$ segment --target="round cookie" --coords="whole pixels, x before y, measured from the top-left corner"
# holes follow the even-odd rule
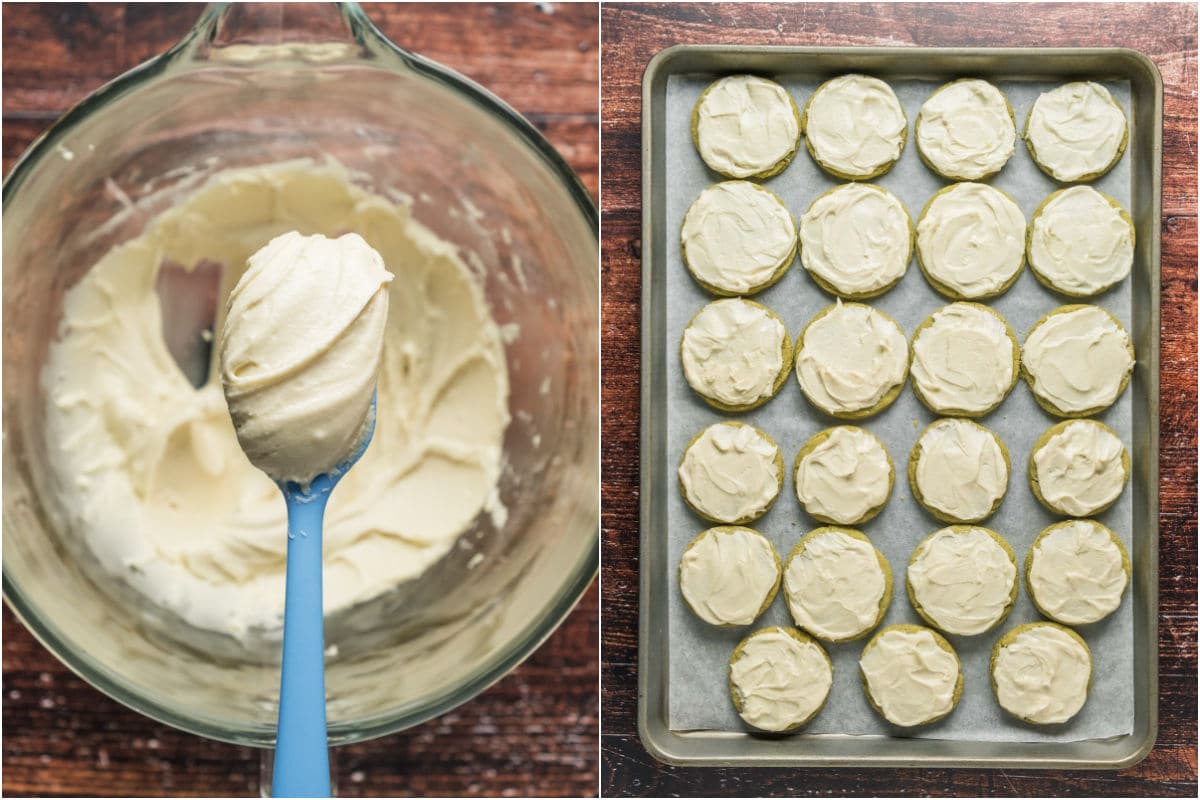
[[[1028,230],[1027,248],[1029,264],[1036,279],[1045,286],[1064,295],[1080,298],[1099,294],[1120,283],[1129,275],[1134,259],[1135,230],[1131,217],[1118,201],[1087,186],[1076,186],[1054,192],[1045,199],[1035,212]]]
[[[888,407],[900,393],[908,372],[909,356],[902,329],[894,320],[878,310],[859,303],[843,303],[839,301],[814,316],[798,337],[795,350],[797,380],[805,397],[821,411],[840,419],[853,420],[866,418]]]
[[[881,622],[891,601],[893,581],[891,570],[882,553],[859,531],[841,527],[822,527],[814,530],[802,538],[789,555],[784,567],[783,587],[788,607],[797,626],[819,639],[829,642],[846,642],[864,636]]]
[[[796,254],[797,232],[795,222],[783,202],[770,190],[746,181],[728,181],[708,186],[686,211],[681,231],[681,256],[693,279],[710,293],[721,296],[738,296],[755,294],[778,281],[790,266]]]
[[[991,684],[998,703],[1008,713],[1030,724],[1057,724],[1066,722],[1076,715],[1086,701],[1091,684],[1092,660],[1090,649],[1081,637],[1070,629],[1054,623],[1037,622],[1017,626],[1000,638],[994,646],[990,661]]]
[[[1072,418],[1091,416],[1111,406],[1128,385],[1135,361],[1133,346],[1127,331],[1111,313],[1099,306],[1078,304],[1059,307],[1038,320],[1027,335],[1021,357],[1021,371],[1039,405],[1048,412],[1057,416]]]
[[[1015,152],[1016,130],[1015,116],[1007,97],[995,86],[985,80],[966,78],[943,84],[922,105],[915,122],[914,134],[919,153],[924,163],[936,173],[951,180],[979,181],[999,173]]]
[[[1020,365],[1020,348],[1014,334],[1002,316],[993,309],[977,303],[955,302],[935,311],[916,328],[911,345],[911,370],[914,393],[923,404],[936,414],[977,418],[988,414],[1000,405],[1016,383]]]
[[[719,79],[706,88],[695,105],[691,118],[692,137],[699,155],[710,169],[728,178],[766,178],[779,173],[789,164],[798,147],[801,129],[800,113],[790,95],[783,86],[773,81],[753,75],[733,75]]]
[[[871,705],[886,721],[901,727],[914,727],[929,724],[944,718],[952,712],[962,695],[963,683],[961,664],[952,646],[935,631],[920,626],[903,624],[885,627],[876,633],[864,648],[859,660],[860,675],[865,692]]]
[[[1095,82],[1072,82],[1039,95],[1027,117],[1023,137],[1032,158],[1041,170],[1059,182],[1067,183],[1091,181],[1105,174],[1120,160],[1128,142],[1128,125],[1122,108],[1105,87]]]
[[[1056,622],[1068,625],[1081,625],[1094,623],[1106,617],[1117,609],[1130,582],[1131,566],[1128,554],[1120,540],[1109,528],[1091,519],[1072,519],[1057,523],[1044,529],[1035,540],[1026,557],[1025,566],[1026,585],[1031,599],[1040,613]]]
[[[720,526],[706,530],[693,539],[681,556],[678,573],[681,592],[689,608],[703,621],[715,626],[732,627],[752,624],[769,606],[775,597],[781,580],[782,570],[779,558],[771,542],[760,533],[749,528],[734,526]]]
[[[800,219],[800,255],[802,264],[816,283],[829,293],[848,299],[864,299],[881,295],[897,284],[904,275],[911,257],[915,236],[912,221],[902,202],[888,190],[872,184],[850,183],[833,188],[816,198]]]
[[[757,428],[737,422],[727,421],[713,424],[696,435],[685,448],[678,471],[681,493],[688,506],[700,517],[717,524],[742,525],[760,517],[772,506],[783,484],[784,474],[781,451],[773,440]],[[741,490],[734,492],[728,489],[732,486]]]
[[[995,512],[1006,494],[1011,465],[1008,451],[1002,440],[991,430],[970,420],[957,418],[937,419],[925,429],[910,452],[908,474],[911,490],[920,505],[940,521],[953,524],[981,522]]]
[[[1081,419],[1063,421],[1046,430],[1033,445],[1028,462],[1028,475],[1032,491],[1039,501],[1052,512],[1073,517],[1088,517],[1105,511],[1116,502],[1129,479],[1131,472],[1130,455],[1117,435],[1110,427],[1094,420]]]
[[[694,316],[685,329],[680,344],[680,359],[689,386],[709,405],[726,412],[746,411],[760,406],[772,398],[786,382],[793,356],[793,344],[781,319],[766,306],[739,297],[710,302]]]
[[[996,297],[1007,291],[1019,277],[1025,260],[1026,226],[1024,215],[1012,197],[999,189],[981,183],[958,183],[942,189],[933,195],[922,210],[916,227],[918,264],[926,279],[937,292],[956,300],[972,300]]]
[[[826,172],[844,180],[868,180],[888,172],[899,158],[907,139],[907,118],[893,90],[881,80],[859,74],[848,74],[827,81],[819,86],[807,102],[802,117],[802,124],[808,149],[813,158]]]
[[[823,523],[834,525],[856,525],[874,518],[887,503],[894,481],[894,466],[884,444],[869,431],[853,426],[840,426],[823,430],[808,440],[798,453],[794,467],[794,483],[797,497],[807,513]]]
[[[974,636],[992,629],[1007,617],[1017,597],[1019,580],[1016,557],[1010,545],[996,532],[986,528],[966,525],[956,525],[934,532],[921,541],[912,553],[906,575],[907,594],[914,609],[929,625],[950,634]]]
[[[735,710],[747,724],[760,730],[779,733],[794,731],[811,721],[823,708],[832,684],[833,665],[824,649],[810,637],[792,628],[768,627],[754,632],[740,642],[731,656],[728,673],[729,691]]]

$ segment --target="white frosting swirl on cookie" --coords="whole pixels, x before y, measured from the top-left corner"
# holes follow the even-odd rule
[[[1123,457],[1126,451],[1120,439],[1106,426],[1090,420],[1078,420],[1067,423],[1032,453],[1032,462],[1039,491],[1046,503],[1059,512],[1073,517],[1086,517],[1108,506],[1119,497],[1129,476]]]
[[[920,725],[948,714],[955,706],[955,690],[961,675],[960,665],[955,654],[944,649],[930,630],[924,629],[914,631],[893,627],[884,630],[867,645],[858,663],[871,697],[884,717],[893,724],[908,727]]]
[[[801,260],[805,268],[842,295],[863,295],[876,292],[895,283],[905,274],[912,252],[911,220],[902,203],[888,190],[867,184],[850,183],[838,187],[818,197],[800,219]]]
[[[787,603],[796,625],[819,638],[836,641],[855,638],[876,625],[881,615],[881,605],[886,587],[886,580],[878,552],[869,542],[837,529],[820,529],[802,540],[804,549],[790,557],[784,571],[784,584]]]
[[[1003,93],[987,81],[973,78],[946,84],[931,95],[918,112],[916,130],[917,144],[926,160],[941,174],[957,180],[976,181],[999,172],[1012,156],[1017,140],[1017,129]]]
[[[927,404],[938,413],[980,414],[1000,403],[1011,389],[1015,381],[1019,349],[999,315],[983,306],[961,302],[948,305],[931,315],[932,324],[918,329],[912,344],[913,353],[912,374],[914,384]]]
[[[864,178],[872,176],[898,159],[902,150],[907,123],[902,107],[890,86],[878,79],[858,74],[850,74],[829,80],[820,86],[809,100],[806,110],[805,133],[816,160],[824,167],[851,178]]]
[[[977,522],[991,515],[994,505],[1006,494],[1009,472],[1001,446],[994,434],[985,427],[965,419],[943,419],[934,422],[923,432],[914,449],[916,458],[913,480],[924,504],[946,516],[960,522]]]
[[[803,392],[814,405],[829,414],[851,413],[870,409],[880,403],[888,392],[904,382],[908,364],[906,342],[903,332],[895,322],[865,304],[839,302],[822,313],[805,328],[797,358],[797,378]]]
[[[761,305],[738,298],[711,302],[695,316],[684,332],[681,347],[681,360],[686,379],[694,390],[706,397],[729,406],[747,406],[772,396],[783,369],[783,347],[787,332],[782,322]]]
[[[862,520],[867,513],[881,507],[888,498],[893,467],[884,447],[877,437],[865,430],[851,426],[840,426],[828,430],[828,437],[800,459],[797,465],[795,480],[797,497],[808,513],[839,524],[854,524]]]
[[[736,75],[720,79],[710,86],[698,104],[694,119],[697,148],[702,159],[713,170],[729,177],[740,178],[750,177],[769,170],[796,149],[800,134],[800,127],[795,108],[786,90],[776,82],[752,75]]]
[[[1054,625],[1042,623],[1023,630],[1010,642],[999,648],[993,659],[992,676],[997,699],[1002,708],[1019,717],[1040,724],[1062,723],[1070,719],[1081,709],[1087,698],[1092,662],[1089,650],[1064,630]]]
[[[780,732],[809,719],[824,703],[832,684],[832,667],[822,648],[816,642],[800,640],[778,627],[762,629],[746,639],[729,667],[730,688],[740,708],[739,713],[744,721],[758,729]]]
[[[979,183],[959,183],[935,195],[920,217],[917,227],[917,244],[922,266],[931,278],[963,298],[979,298],[991,296],[1003,290],[1020,271],[1024,261],[1026,225],[1023,213],[1014,201],[998,189]]]
[[[915,550],[907,570],[908,585],[915,600],[931,623],[948,633],[967,636],[980,634],[994,627],[1006,614],[1014,598],[1018,570],[1013,558],[987,530],[979,527],[953,527],[939,530],[925,539]]]
[[[1032,548],[1028,578],[1029,590],[1040,609],[1058,622],[1073,625],[1094,623],[1107,616],[1118,608],[1128,582],[1123,555],[1113,533],[1106,527],[1094,521],[1085,519],[1068,521],[1051,527],[1039,537]]]
[[[1093,82],[1072,82],[1044,93],[1035,101],[1027,121],[1025,137],[1037,162],[1059,181],[1070,182],[1094,176],[1107,170],[1116,160],[1125,140],[1128,125],[1123,111],[1104,86]]]
[[[685,214],[681,238],[685,263],[695,278],[707,285],[731,294],[751,293],[763,287],[793,255],[797,237],[795,223],[783,203],[769,191],[749,182],[729,181],[710,186],[701,193]]]
[[[687,448],[678,471],[682,489],[687,500],[695,509],[708,518],[722,522],[731,523],[757,518],[771,505],[779,491],[782,477],[778,460],[780,453],[777,445],[754,427],[732,423],[718,423],[709,427]]]
[[[1122,281],[1130,273],[1134,255],[1134,229],[1106,196],[1088,186],[1077,186],[1054,193],[1033,217],[1029,248],[1029,260],[1032,269],[1056,289],[1074,295],[1091,295],[1096,294]]]
[[[1106,312],[1097,306],[1083,306],[1054,312],[1036,325],[1027,337],[1021,354],[1033,393],[1066,414],[1078,414],[1108,407],[1116,400],[1134,364],[1129,336],[1125,329]]]
[[[679,576],[681,590],[690,608],[704,621],[714,625],[749,625],[756,619],[780,577],[780,569],[772,544],[762,535],[751,529],[739,527],[720,527],[706,530],[692,542],[681,558]]]

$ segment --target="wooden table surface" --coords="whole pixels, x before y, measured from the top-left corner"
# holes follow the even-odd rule
[[[604,795],[724,795],[818,794],[825,795],[1195,795],[1197,759],[1196,454],[1197,241],[1196,10],[1195,5],[931,5],[845,4],[761,5],[731,4],[602,6],[602,163],[603,414],[604,426],[602,549],[602,682],[604,687],[601,790]],[[716,769],[667,767],[653,760],[637,737],[638,481],[641,208],[640,125],[642,72],[650,58],[661,49],[680,43],[811,45],[1046,46],[1124,46],[1145,52],[1160,67],[1164,82],[1162,265],[1160,637],[1160,727],[1157,745],[1145,761],[1123,772],[1074,772],[953,770]]]
[[[597,589],[594,585],[563,626],[524,665],[479,697],[443,717],[403,733],[340,749],[336,761],[340,796],[455,795],[594,795],[597,783]],[[37,643],[5,607],[3,617],[3,794],[8,795],[102,795],[107,796],[252,795],[258,792],[258,752],[205,740],[152,722],[105,697],[77,678]],[[558,5],[545,10],[534,4],[457,7],[434,4],[371,4],[366,11],[392,40],[469,75],[525,114],[563,154],[595,196],[598,186],[598,22],[596,5]],[[69,107],[103,83],[170,46],[186,32],[200,13],[201,5],[109,5],[5,4],[3,11],[3,163],[5,174],[33,139]]]

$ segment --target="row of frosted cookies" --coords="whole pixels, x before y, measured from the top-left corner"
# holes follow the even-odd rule
[[[792,161],[803,135],[812,159],[829,174],[845,180],[869,180],[888,172],[900,157],[908,138],[908,119],[893,89],[882,80],[861,74],[847,74],[826,81],[815,90],[801,111],[786,89],[777,82],[750,74],[723,77],[704,89],[691,116],[692,137],[700,157],[712,171],[729,178],[768,178],[782,172]],[[983,180],[1000,172],[1015,152],[1016,126],[1014,111],[1002,91],[987,81],[969,78],[949,82],[932,93],[919,110],[913,131],[921,159],[933,172],[952,180]],[[1123,109],[1103,85],[1093,82],[1071,82],[1041,94],[1027,116],[1022,137],[1032,158],[1042,171],[1061,183],[1089,182],[1105,174],[1120,160],[1128,141],[1128,126]]]

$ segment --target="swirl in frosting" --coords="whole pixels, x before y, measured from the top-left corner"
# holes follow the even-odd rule
[[[714,625],[749,625],[755,620],[780,579],[780,567],[772,545],[763,535],[749,528],[724,526],[706,530],[691,543],[682,556],[679,571],[680,588],[690,608],[704,621]]]
[[[1087,698],[1092,666],[1091,654],[1086,645],[1063,628],[1050,623],[1033,623],[1018,631],[1011,640],[998,642],[992,657],[992,680],[997,699],[1002,708],[1023,719],[1040,724],[1065,723],[1079,712]]]
[[[1106,87],[1094,82],[1072,82],[1043,93],[1035,102],[1026,123],[1025,139],[1035,159],[1042,168],[1058,181],[1069,182],[1092,178],[1106,171],[1116,162],[1126,144],[1127,124],[1124,113]]]
[[[778,626],[755,632],[739,646],[729,668],[729,682],[743,720],[758,729],[776,732],[785,731],[807,720],[818,711],[825,701],[832,684],[832,666],[823,649],[816,642],[801,639]]]
[[[913,355],[912,374],[915,388],[927,405],[937,413],[975,415],[983,414],[1001,402],[1015,383],[1019,349],[999,314],[980,304],[959,302],[944,306],[919,327],[912,344]]]
[[[913,473],[914,491],[919,493],[924,504],[950,519],[960,522],[977,522],[989,516],[998,502],[1006,494],[1009,469],[1000,441],[990,430],[967,419],[942,419],[931,424],[921,436],[913,450],[915,461]]]
[[[729,294],[743,294],[757,291],[770,281],[793,256],[797,238],[795,223],[783,203],[771,192],[755,184],[742,181],[727,181],[710,186],[701,193],[685,214],[681,237],[683,257],[694,278],[718,291]]]
[[[774,81],[751,75],[737,75],[719,79],[708,88],[696,106],[693,119],[698,153],[711,169],[728,177],[745,178],[770,170],[795,150],[800,136],[800,125],[794,104],[784,87]]]
[[[681,345],[681,359],[685,376],[690,386],[701,395],[729,406],[747,406],[771,397],[784,369],[783,350],[787,332],[781,321],[762,305],[739,298],[711,302],[697,313],[685,330]]]
[[[795,487],[798,498],[808,513],[822,520],[838,524],[853,524],[866,520],[868,514],[879,509],[887,500],[892,480],[892,463],[881,441],[867,430],[851,426],[838,426],[825,432],[825,439],[813,447],[798,460],[795,475]]]
[[[907,124],[903,109],[891,87],[881,80],[859,74],[849,74],[832,79],[822,84],[811,97],[805,110],[805,133],[814,157],[822,167],[848,178],[867,178],[886,170],[898,159],[903,148]]]
[[[870,184],[850,183],[836,188],[818,197],[800,219],[801,262],[808,271],[821,279],[841,296],[864,296],[877,293],[894,284],[905,274],[912,252],[911,220],[901,201],[887,190]]]
[[[914,600],[931,623],[948,633],[967,636],[980,634],[992,628],[1006,616],[1015,597],[1017,569],[1013,556],[986,529],[972,526],[954,526],[939,530],[925,539],[914,551],[907,572],[907,582]]]
[[[894,321],[866,305],[839,302],[819,313],[803,331],[796,362],[797,378],[804,395],[821,410],[832,415],[861,412],[879,405],[888,393],[903,383],[908,367],[907,349],[904,334]]]
[[[980,180],[1001,171],[1015,151],[1016,129],[1007,100],[999,89],[986,81],[977,79],[963,79],[942,86],[920,107],[915,126],[916,140],[921,153],[934,169],[942,175],[959,180]]]
[[[927,723],[946,715],[955,707],[955,694],[961,680],[961,668],[956,655],[945,641],[928,629],[891,626],[878,633],[864,649],[859,664],[868,692],[884,718],[895,725],[910,727]]]
[[[856,638],[875,626],[882,615],[885,602],[886,577],[881,563],[882,555],[864,537],[860,538],[847,529],[819,528],[802,539],[785,566],[783,579],[787,604],[797,626],[822,639],[836,641]]]
[[[1033,217],[1028,249],[1030,266],[1042,278],[1058,290],[1076,296],[1093,296],[1120,282],[1131,272],[1134,255],[1134,228],[1113,200],[1088,186],[1075,186],[1052,194]]]
[[[1059,308],[1039,321],[1028,335],[1022,353],[1022,359],[1032,391],[1063,415],[1080,415],[1110,406],[1119,395],[1134,365],[1132,345],[1127,331],[1104,309],[1089,304]]]
[[[1000,190],[979,183],[960,183],[942,191],[933,197],[921,215],[917,227],[917,245],[922,267],[935,282],[935,287],[944,293],[948,290],[960,298],[982,298],[994,296],[1010,285],[1022,268],[1024,261],[1026,226],[1024,215],[1014,201]]]
[[[1067,521],[1048,527],[1036,540],[1030,553],[1027,579],[1030,592],[1038,607],[1048,616],[1064,624],[1077,625],[1094,623],[1107,616],[1118,608],[1128,583],[1125,567],[1126,558],[1122,545],[1110,529],[1092,520],[1080,519]]]
[[[780,453],[778,446],[764,434],[751,426],[734,423],[717,423],[705,429],[686,449],[678,471],[681,486],[688,503],[704,517],[721,522],[734,523],[756,518],[764,513],[774,501],[779,491],[781,482]]]

